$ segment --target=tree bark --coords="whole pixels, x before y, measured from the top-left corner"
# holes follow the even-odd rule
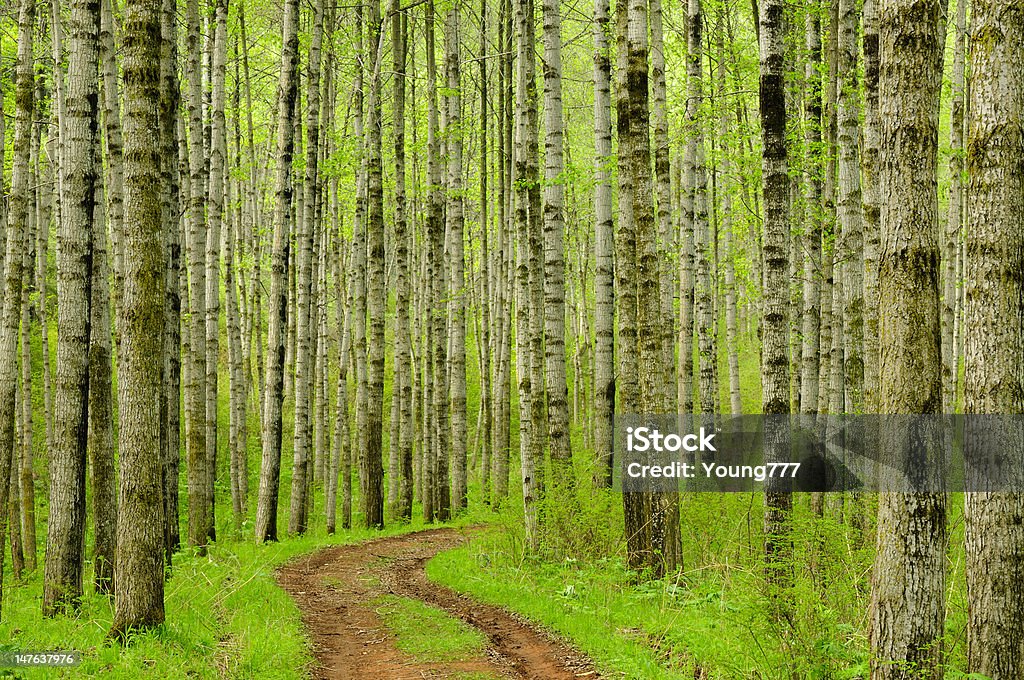
[[[294,142],[291,118],[296,97],[298,0],[286,0],[282,29],[283,50],[278,88],[277,165],[275,185],[276,202],[272,251],[270,304],[264,390],[261,470],[255,530],[256,541],[277,541],[277,517],[282,435],[282,404],[285,328],[287,321],[287,266],[290,223],[289,208],[292,196],[290,177]]]
[[[879,172],[882,242],[879,277],[880,374],[886,376],[880,391],[880,412],[894,414],[938,414],[942,409],[938,287],[938,206],[936,188],[938,99],[942,79],[939,58],[939,1],[883,0],[880,5],[880,43],[879,110],[881,118]],[[879,498],[877,547],[873,573],[870,617],[871,679],[941,678],[945,606],[946,502],[944,493],[882,493]],[[930,480],[941,483],[941,458],[934,451],[922,464]],[[892,451],[902,443],[882,437],[882,451]]]
[[[89,353],[91,294],[90,265],[93,257],[92,232],[97,226],[96,188],[99,169],[96,159],[98,116],[98,54],[97,49],[100,15],[98,3],[82,0],[72,5],[69,27],[69,60],[67,86],[64,156],[62,166],[62,217],[59,229],[57,260],[58,327],[54,449],[50,462],[50,500],[44,581],[43,614],[51,617],[66,608],[78,610],[82,591],[89,386]]]
[[[125,102],[125,286],[122,304],[120,380],[125,382],[120,403],[119,447],[121,480],[114,618],[110,635],[125,640],[130,631],[157,626],[164,622],[164,605],[162,461],[159,455],[161,376],[163,362],[165,302],[165,261],[158,148],[152,142],[159,138],[158,110],[160,78],[160,6],[144,0],[128,0],[125,13],[123,77]]]
[[[1024,1],[1010,3],[977,1],[972,4],[971,96],[970,100],[967,167],[970,179],[966,243],[965,372],[965,413],[1018,414],[1024,412],[1024,384],[1019,361],[1024,352],[1024,311],[1020,303],[1024,290],[1024,215],[1019,198],[1024,188],[1024,133]],[[977,492],[965,494],[965,529],[968,618],[967,625],[967,671],[997,680],[1014,678],[1024,666],[1024,583],[1020,578],[1024,558],[1024,499],[1020,493],[1024,479],[1019,465],[1024,449],[1019,434],[998,419],[967,427],[965,439],[969,489]],[[1002,488],[985,487],[985,475],[972,475],[972,462],[982,458],[984,469],[1009,471]],[[963,78],[963,63],[953,68]]]

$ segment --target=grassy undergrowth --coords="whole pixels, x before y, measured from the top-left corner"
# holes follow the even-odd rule
[[[302,537],[287,538],[278,543],[257,546],[248,540],[214,543],[205,557],[186,552],[176,556],[170,580],[165,584],[166,624],[152,631],[137,635],[127,647],[105,641],[113,613],[111,601],[87,588],[79,614],[48,619],[41,618],[42,565],[21,582],[6,584],[2,619],[0,623],[0,650],[37,651],[58,649],[84,652],[84,661],[74,669],[0,669],[0,674],[27,679],[59,677],[154,678],[264,678],[271,680],[307,677],[313,659],[296,604],[274,581],[274,571],[288,560],[330,545],[348,543],[425,528],[416,524],[392,526],[380,533],[357,529],[328,537],[322,529]]]
[[[439,609],[414,599],[389,595],[377,598],[376,611],[390,631],[395,635],[397,648],[423,662],[441,662],[464,661],[480,656],[484,651],[488,642],[486,636],[478,630],[451,616]]]

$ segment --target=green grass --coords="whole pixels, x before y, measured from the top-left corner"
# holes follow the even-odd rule
[[[114,612],[107,598],[94,594],[89,586],[79,614],[48,619],[41,618],[42,566],[20,583],[7,586],[0,631],[4,649],[26,651],[58,649],[83,651],[85,658],[79,667],[63,671],[17,669],[15,677],[33,678],[102,676],[112,678],[259,678],[278,679],[307,677],[313,660],[295,603],[274,581],[274,570],[286,561],[328,545],[353,542],[377,536],[396,534],[423,527],[396,525],[381,532],[354,530],[330,538],[320,531],[260,547],[248,541],[214,543],[204,557],[186,552],[176,556],[170,580],[166,584],[166,623],[155,630],[135,636],[126,647],[105,640]]]
[[[437,608],[414,599],[389,595],[378,598],[375,603],[377,612],[395,637],[398,649],[423,662],[441,662],[466,661],[482,655],[487,644],[487,639],[481,632]]]

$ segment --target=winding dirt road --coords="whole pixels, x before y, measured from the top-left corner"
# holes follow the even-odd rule
[[[313,677],[324,680],[419,680],[423,678],[493,677],[538,680],[563,680],[599,677],[589,660],[577,651],[515,615],[496,607],[480,603],[427,580],[423,564],[440,552],[457,546],[467,540],[465,533],[447,527],[374,540],[358,544],[329,548],[289,563],[276,572],[278,583],[296,600],[311,638],[318,664],[313,670]],[[489,641],[485,654],[465,661],[446,663],[423,663],[400,651],[375,609],[377,597],[389,594],[415,598],[440,608],[483,632]]]

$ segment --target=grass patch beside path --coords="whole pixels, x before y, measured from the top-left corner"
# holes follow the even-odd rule
[[[378,598],[376,611],[395,637],[398,649],[414,657],[419,662],[449,662],[470,660],[483,654],[488,641],[481,632],[437,608],[416,599],[387,595]]]

